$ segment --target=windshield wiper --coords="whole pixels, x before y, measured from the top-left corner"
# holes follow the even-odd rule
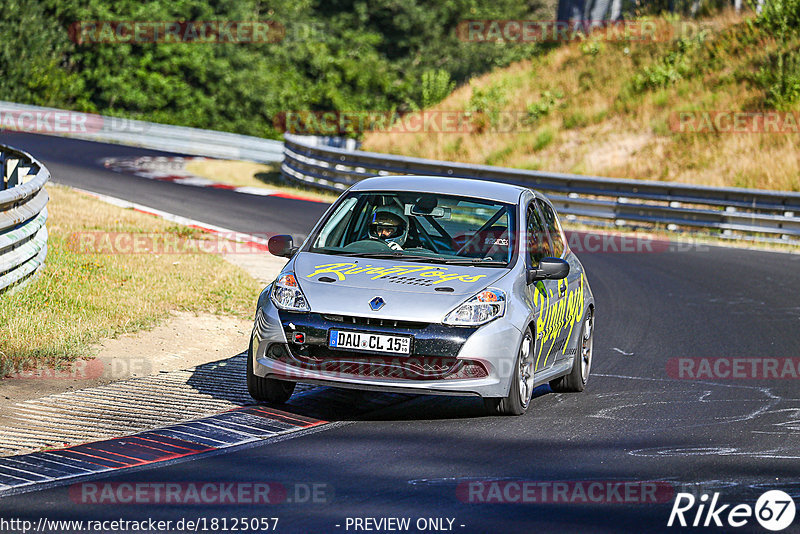
[[[344,256],[353,257],[376,258],[381,258],[392,259],[402,257],[402,253],[398,251],[399,252],[387,253],[365,253],[343,252],[338,252],[333,254]]]

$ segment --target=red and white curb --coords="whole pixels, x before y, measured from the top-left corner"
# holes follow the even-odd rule
[[[195,161],[205,161],[211,159],[202,157],[156,157],[144,156],[133,158],[105,158],[101,160],[102,165],[111,171],[129,174],[148,179],[167,182],[196,187],[228,190],[244,194],[260,196],[269,196],[314,202],[326,202],[317,198],[287,193],[267,188],[248,186],[236,186],[218,182],[193,174],[185,169],[187,163]]]
[[[59,449],[48,450],[11,457],[0,458],[0,497],[59,485],[77,478],[92,478],[106,473],[158,464],[165,464],[262,441],[326,425],[326,421],[264,406],[247,406],[204,418],[122,437]]]

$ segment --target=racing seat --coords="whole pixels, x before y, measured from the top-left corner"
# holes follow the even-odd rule
[[[492,260],[505,261],[508,257],[508,252],[510,244],[510,240],[508,228],[504,226],[493,226],[485,230],[472,235],[464,234],[457,236],[454,240],[457,250],[466,243],[469,243],[468,247],[463,251],[464,254],[475,258],[491,258]]]

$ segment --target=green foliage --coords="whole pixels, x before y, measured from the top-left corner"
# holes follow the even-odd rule
[[[588,118],[583,111],[578,110],[564,117],[563,125],[565,129],[570,129],[579,128],[587,126],[590,122]]]
[[[445,153],[453,157],[456,157],[460,155],[463,147],[463,143],[464,139],[463,136],[458,136],[455,140],[447,143],[444,148]]]
[[[514,147],[510,145],[505,147],[491,153],[485,159],[485,164],[494,166],[502,164],[506,159],[513,151]]]
[[[779,49],[775,54],[770,56],[755,78],[757,83],[765,90],[765,102],[768,106],[783,110],[788,109],[795,103],[800,101],[800,61],[797,47],[792,48],[791,43],[800,34],[800,0],[764,0],[755,22],[757,26],[777,38]]]
[[[668,55],[661,61],[649,66],[645,66],[640,73],[635,76],[633,83],[635,90],[639,92],[649,89],[657,89],[671,85],[683,78],[689,69],[689,66],[686,58],[673,52]]]
[[[763,0],[760,7],[757,0],[747,0],[757,15],[720,31],[714,31],[698,26],[701,30],[690,36],[685,35],[667,46],[643,47],[632,56],[638,69],[622,87],[615,106],[617,110],[627,112],[637,106],[637,97],[648,91],[654,91],[653,104],[660,107],[667,106],[672,96],[684,97],[690,86],[687,82],[702,76],[714,80],[718,88],[745,81],[761,91],[761,95],[742,104],[747,107],[787,110],[794,109],[800,101],[800,0]],[[678,22],[677,15],[663,15],[666,21]]]
[[[710,29],[702,27],[695,32],[683,35],[668,45],[642,48],[633,58],[635,65],[646,63],[635,72],[622,89],[619,104],[624,107],[629,104],[628,99],[633,96],[652,90],[660,90],[673,87],[681,80],[692,78],[703,71],[705,67],[709,67],[713,57],[708,57],[708,42],[712,35]],[[677,20],[675,15],[665,15],[664,19],[669,22]]]
[[[455,82],[451,81],[450,73],[443,69],[425,71],[422,76],[422,107],[426,108],[435,104],[441,101],[451,93],[455,87]]]
[[[472,93],[466,111],[479,114],[475,119],[475,123],[478,131],[482,131],[488,126],[495,127],[499,124],[500,114],[504,107],[507,101],[506,92],[506,87],[504,83],[499,83],[482,89],[477,87],[472,87]]]
[[[785,36],[791,33],[796,33],[800,28],[800,0],[764,0],[760,8],[757,1],[750,1],[748,2],[754,11],[760,11],[755,21],[757,25],[771,32]]]
[[[89,106],[83,97],[83,85],[80,77],[68,71],[70,66],[65,56],[70,44],[66,34],[58,24],[47,16],[42,5],[22,0],[6,0],[0,12],[0,99],[43,105],[65,104],[84,108]]]
[[[685,77],[692,67],[691,56],[706,36],[705,32],[701,32],[693,37],[682,37],[676,41],[672,49],[666,54],[658,58],[654,63],[645,66],[633,77],[632,84],[633,91],[638,93],[648,90],[665,88],[672,85]]]
[[[780,110],[791,110],[796,103],[800,102],[800,62],[799,51],[795,51],[794,54],[777,53],[766,65],[762,66],[755,78],[756,82],[765,90],[765,102],[768,107]]]
[[[535,141],[532,147],[533,151],[538,151],[544,148],[550,144],[554,139],[555,135],[552,129],[549,128],[545,128],[538,133]]]
[[[582,54],[586,56],[595,56],[602,52],[605,48],[604,43],[594,38],[590,38],[580,43],[579,48]]]
[[[6,0],[0,15],[0,99],[183,125],[271,137],[281,135],[273,122],[284,111],[389,110],[407,111],[438,102],[456,85],[475,75],[535,54],[536,47],[498,43],[469,43],[459,40],[455,28],[463,18],[532,18],[544,0],[521,3],[510,0],[447,0],[434,4],[411,0],[405,3],[394,0],[274,0],[267,5],[259,0],[158,0],[146,3],[135,0]],[[114,43],[76,42],[69,39],[69,27],[77,21],[176,21],[270,21],[285,27],[285,39],[274,43]]]
[[[541,93],[541,100],[528,105],[526,110],[528,122],[532,123],[537,121],[543,117],[548,115],[557,105],[559,100],[564,98],[563,92],[557,89],[555,92],[545,91]]]

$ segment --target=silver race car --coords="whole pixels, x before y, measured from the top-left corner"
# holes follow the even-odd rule
[[[260,294],[248,354],[247,381],[250,394],[255,400],[282,403],[288,400],[298,381],[369,390],[481,396],[490,413],[521,414],[528,409],[534,388],[547,382],[555,392],[582,391],[589,375],[592,358],[594,299],[581,263],[567,245],[558,217],[546,197],[525,188],[505,184],[453,178],[392,176],[365,179],[349,189],[328,210],[300,248],[293,246],[292,236],[273,236],[268,244],[271,254],[291,258],[277,279]]]

